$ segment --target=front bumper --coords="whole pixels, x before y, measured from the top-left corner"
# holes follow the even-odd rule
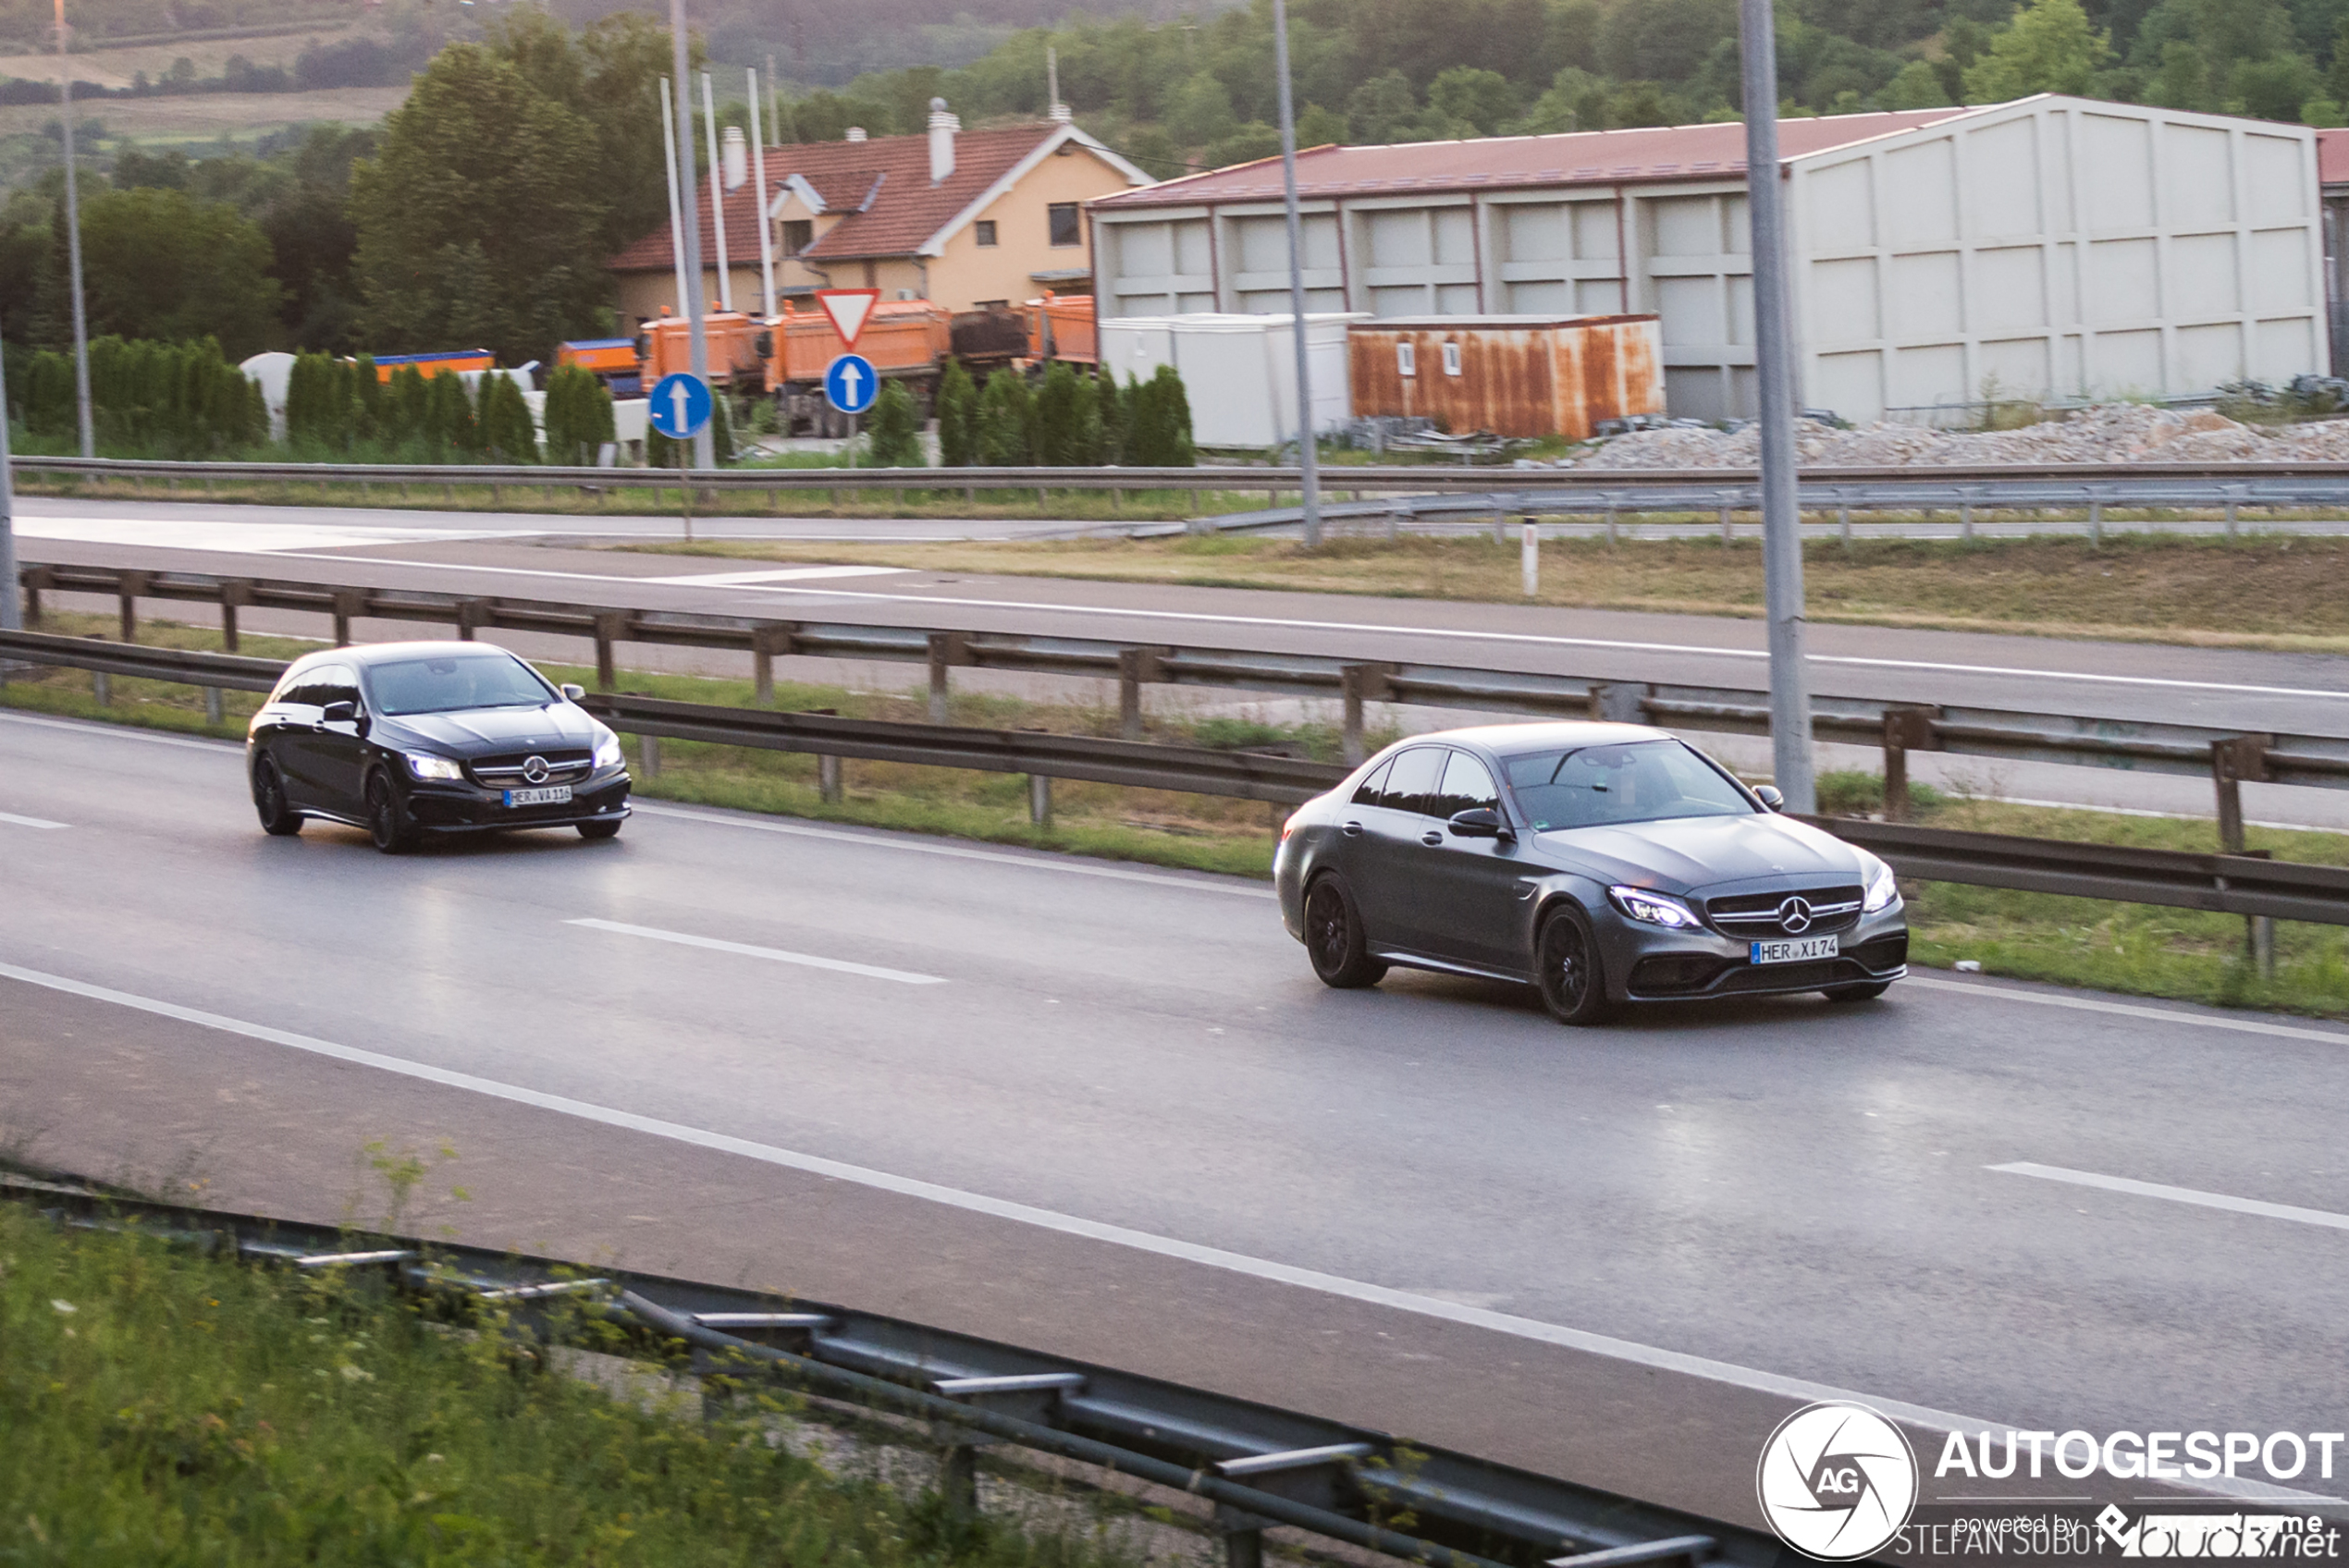
[[[1609,906],[1593,921],[1613,998],[1623,1001],[1661,1001],[1806,992],[1844,986],[1885,983],[1904,976],[1909,936],[1904,904],[1898,902],[1836,933],[1840,951],[1836,958],[1779,964],[1752,963],[1749,943],[1708,929],[1673,930],[1631,921]]]
[[[509,807],[504,804],[504,791],[466,781],[405,780],[404,802],[412,822],[421,832],[444,834],[572,826],[583,823],[624,820],[629,815],[628,800],[633,782],[623,765],[597,771],[573,786],[571,802],[546,805]]]

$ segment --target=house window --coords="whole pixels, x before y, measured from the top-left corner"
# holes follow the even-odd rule
[[[781,253],[786,258],[798,256],[809,248],[813,241],[813,220],[785,220],[781,226]]]
[[[1053,203],[1049,206],[1050,244],[1054,247],[1073,247],[1082,243],[1082,237],[1079,204],[1074,202]]]
[[[1416,377],[1415,344],[1408,340],[1399,340],[1396,346],[1398,374],[1403,377]]]
[[[1462,347],[1457,341],[1447,341],[1442,345],[1443,370],[1446,376],[1457,377],[1462,374]]]
[[[993,220],[979,220],[975,225],[975,241],[977,246],[982,248],[993,248],[998,244],[997,223]]]

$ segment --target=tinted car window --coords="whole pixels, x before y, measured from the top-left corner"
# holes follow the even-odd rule
[[[1440,786],[1426,809],[1428,815],[1448,819],[1462,812],[1477,808],[1498,810],[1498,791],[1489,770],[1474,755],[1454,750],[1445,765]]]
[[[1358,789],[1351,799],[1353,804],[1369,806],[1380,804],[1384,781],[1392,766],[1392,760],[1373,771]]]
[[[348,666],[321,666],[305,679],[304,689],[314,694],[302,699],[322,707],[336,702],[359,703],[360,694],[356,672]]]
[[[1420,747],[1401,753],[1391,765],[1386,783],[1382,790],[1379,803],[1388,808],[1417,813],[1426,810],[1426,802],[1434,790],[1446,751],[1439,747]]]
[[[269,699],[271,703],[294,704],[321,705],[322,699],[317,695],[316,678],[326,667],[314,665],[289,669]]]
[[[553,690],[519,660],[502,653],[482,653],[385,662],[370,668],[368,683],[378,713],[389,716],[443,712],[486,707],[541,706],[559,699]]]
[[[1678,741],[1658,740],[1537,753],[1506,759],[1504,766],[1516,798],[1537,831],[1691,816],[1752,815],[1757,808],[1732,782],[1693,751]]]

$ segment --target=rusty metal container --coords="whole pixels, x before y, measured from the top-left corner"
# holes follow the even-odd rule
[[[884,377],[927,375],[950,350],[951,313],[929,300],[881,301],[874,305],[855,348]],[[767,363],[767,386],[772,391],[789,384],[818,386],[830,361],[848,350],[823,310],[793,310],[787,301],[783,313],[773,322],[778,351]]]
[[[761,344],[768,335],[765,325],[740,312],[710,312],[703,317],[709,374],[715,383],[746,387],[756,383],[763,374]],[[690,367],[690,325],[685,317],[666,314],[645,323],[638,341],[643,382],[647,387],[666,374],[686,373]]]
[[[1057,359],[1087,364],[1098,362],[1095,301],[1091,295],[1048,295],[1027,301],[1022,309],[1027,320],[1028,357],[1037,360]]]
[[[1354,415],[1432,417],[1451,433],[1486,431],[1511,436],[1588,438],[1599,421],[1638,414],[1661,414],[1665,408],[1660,325],[1654,314],[1596,316],[1456,316],[1377,319],[1354,323],[1347,331]]]

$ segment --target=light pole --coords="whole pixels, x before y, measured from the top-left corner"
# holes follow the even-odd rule
[[[13,537],[12,516],[13,509],[4,361],[0,361],[0,630],[21,630],[20,595]]]
[[[1787,811],[1808,814],[1815,809],[1814,757],[1804,649],[1804,599],[1793,430],[1792,352],[1785,271],[1783,194],[1777,148],[1777,93],[1772,0],[1740,0],[1740,13],[1758,391],[1760,483],[1763,516],[1774,779]]]
[[[703,271],[699,242],[693,148],[687,35],[683,0],[670,0],[678,174],[677,187],[683,200],[681,229],[688,286],[683,302],[688,318],[691,374],[709,386],[708,356],[704,321]],[[707,470],[716,467],[711,424],[694,436],[694,466]]]
[[[79,215],[73,113],[64,0],[55,0],[55,31],[60,67],[60,93],[66,217],[68,237],[80,449],[84,459],[95,457],[87,345],[87,333]]]
[[[1297,399],[1301,512],[1304,544],[1316,548],[1322,541],[1317,449],[1310,379],[1310,361],[1301,258],[1301,221],[1297,174],[1297,153],[1285,0],[1273,0],[1275,58],[1283,165]]]

